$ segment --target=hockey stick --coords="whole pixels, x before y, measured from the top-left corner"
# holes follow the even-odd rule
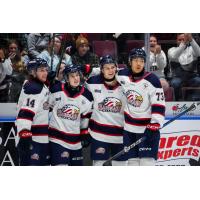
[[[111,161],[130,151],[130,149],[134,148],[136,146],[146,140],[146,137],[143,137],[141,138],[135,142],[130,145],[131,146],[125,147],[124,148],[124,149],[119,152],[112,157],[107,160],[103,163],[103,166],[111,166]],[[174,121],[182,116],[186,113],[197,107],[199,104],[200,106],[200,103],[193,103],[191,106],[181,113],[177,115],[173,118],[165,123],[160,129],[164,128],[165,127]]]
[[[61,47],[61,53],[60,57],[59,62],[57,65],[56,70],[56,78],[58,76],[60,68],[63,58],[65,54],[66,48],[67,34],[64,34]]]
[[[53,33],[52,40],[52,45],[50,51],[51,61],[51,65],[50,68],[52,72],[53,66],[54,52],[54,48],[55,38],[55,33]]]

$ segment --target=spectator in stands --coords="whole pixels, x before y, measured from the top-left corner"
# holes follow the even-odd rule
[[[166,56],[164,52],[161,48],[161,46],[157,43],[157,39],[156,36],[152,35],[150,37],[150,66],[149,71],[150,71],[157,75],[159,78],[164,91],[167,91],[169,87],[169,84],[165,78],[164,71],[165,66],[166,68],[167,62]]]
[[[13,69],[11,77],[10,88],[8,100],[10,102],[17,102],[21,91],[22,86],[26,77],[25,66],[24,62],[24,58],[22,55],[26,54],[25,53],[24,51],[20,52],[18,42],[15,40],[10,40],[8,46],[8,55],[12,63],[12,67]]]
[[[48,47],[49,42],[50,38],[50,34],[46,33],[32,33],[28,35],[27,43],[28,49],[28,54],[31,60],[32,59],[33,59],[37,57],[42,51]]]
[[[91,52],[90,51],[89,44],[88,40],[84,37],[80,36],[76,41],[76,45],[77,51],[73,56],[72,54],[72,60],[73,64],[80,65],[84,66],[85,67],[85,71],[84,76],[85,78],[89,77],[94,68],[100,68],[99,61],[99,59],[97,55]]]
[[[5,50],[1,48],[0,49],[0,102],[6,102],[8,101],[9,85],[10,87],[9,82],[9,75],[13,74],[12,73],[12,69],[13,71],[12,66],[11,60],[8,56],[8,58],[5,57]]]
[[[168,50],[168,57],[171,67],[172,75],[171,86],[174,88],[175,92],[175,96],[176,100],[180,100],[181,96],[181,87],[183,86],[187,86],[196,87],[200,86],[200,78],[197,73],[197,60],[200,55],[200,48],[199,46],[193,38],[191,33],[184,33],[186,34],[180,33],[182,34],[177,34],[177,47],[173,47]],[[192,93],[191,95],[191,101],[192,99]]]
[[[52,38],[49,44],[47,49],[43,50],[37,57],[44,59],[46,61],[50,68],[51,73],[50,77],[51,79],[55,77],[56,73],[57,65],[58,65],[61,58],[61,50],[62,36],[60,35],[55,35],[55,39]],[[64,53],[63,59],[62,59],[60,68],[59,73],[59,78],[57,79],[61,80],[63,79],[62,74],[63,74],[62,71],[64,70],[64,66],[68,66],[72,64],[72,61],[71,56],[67,55],[69,54]],[[53,45],[53,41],[54,39],[54,44]]]

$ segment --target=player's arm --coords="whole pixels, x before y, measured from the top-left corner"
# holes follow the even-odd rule
[[[150,103],[151,107],[151,113],[152,115],[151,120],[151,124],[158,124],[161,128],[164,122],[165,114],[165,98],[163,89],[159,80],[157,76],[153,75],[152,74],[151,81],[152,85],[151,86],[149,89],[150,89],[149,94]]]

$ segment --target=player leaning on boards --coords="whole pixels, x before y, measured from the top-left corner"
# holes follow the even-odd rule
[[[48,103],[49,90],[45,83],[47,79],[48,70],[48,66],[46,61],[42,59],[38,58],[29,62],[27,68],[30,77],[28,81],[26,80],[24,84],[19,98],[18,105],[18,113],[16,122],[17,132],[17,136],[19,137],[19,141],[17,146],[19,154],[20,163],[19,164],[23,166],[38,165],[49,165],[49,157],[48,134],[48,120],[49,110]]]
[[[49,132],[51,155],[51,165],[69,165],[73,166],[82,165],[83,158],[82,153],[82,145],[81,140],[85,138],[82,137],[88,133],[87,129],[93,101],[92,95],[85,87],[81,85],[81,79],[82,75],[81,71],[81,67],[77,65],[71,65],[65,67],[64,72],[64,77],[67,83],[59,83],[53,86],[50,96],[49,101],[50,106],[53,108],[52,116],[50,120],[49,127]]]
[[[123,91],[126,97],[126,105],[124,111],[125,122],[124,125],[124,145],[128,146],[136,141],[141,137],[146,136],[147,138],[146,140],[137,146],[132,149],[127,153],[128,157],[128,165],[155,165],[155,161],[157,157],[160,135],[159,128],[163,126],[165,111],[165,102],[163,90],[160,82],[157,76],[149,72],[145,72],[144,68],[146,59],[146,52],[142,49],[132,49],[129,55],[129,61],[130,67],[124,69],[118,72],[117,79],[122,86],[123,87]]]
[[[117,70],[117,64],[115,60],[109,55],[100,58],[101,71],[100,75],[94,76],[90,78],[87,82],[87,87],[91,92],[93,96],[94,100],[94,106],[92,114],[89,125],[89,131],[92,137],[91,146],[91,157],[93,161],[93,165],[99,166],[103,164],[110,156],[110,151],[112,156],[123,149],[123,128],[124,114],[123,114],[125,102],[125,98],[122,91],[121,85],[117,81],[115,77]],[[113,161],[112,160],[112,165],[126,165],[126,159],[124,155]]]

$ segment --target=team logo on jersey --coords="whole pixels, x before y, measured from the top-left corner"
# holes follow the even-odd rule
[[[97,93],[101,93],[101,90],[95,89],[94,92]]]
[[[143,99],[142,95],[141,95],[137,92],[133,90],[128,90],[125,94],[129,104],[135,107],[140,107],[143,101]]]
[[[69,152],[67,151],[65,151],[61,153],[61,158],[68,158],[69,156]]]
[[[44,110],[49,110],[50,105],[49,104],[48,102],[44,102],[43,107]]]
[[[142,84],[144,85],[144,89],[146,89],[148,86],[148,84],[146,83]]]
[[[120,81],[120,82],[123,86],[125,83],[125,81]]]
[[[122,102],[118,99],[114,97],[108,97],[106,98],[101,102],[98,104],[98,107],[99,111],[106,112],[111,112],[115,113],[120,112],[122,106]]]
[[[96,154],[105,154],[105,148],[101,147],[100,146],[97,150],[96,148]]]
[[[31,154],[31,159],[34,160],[39,160],[39,155],[35,153],[32,155]]]
[[[80,111],[81,110],[77,107],[71,104],[68,104],[62,107],[62,108],[57,110],[57,116],[65,119],[73,120],[73,121],[77,119],[79,115]]]

